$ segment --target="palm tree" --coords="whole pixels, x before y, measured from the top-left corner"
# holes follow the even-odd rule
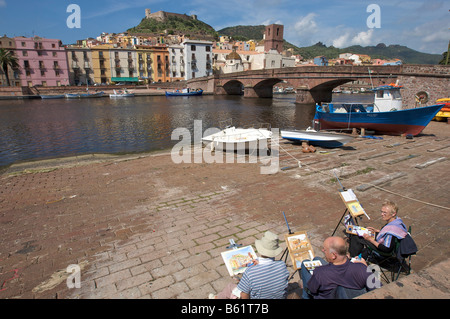
[[[1,48],[0,51],[0,64],[4,73],[6,77],[6,81],[8,86],[10,86],[10,82],[8,72],[8,68],[11,67],[12,69],[17,68],[19,67],[18,60],[17,58],[12,51]]]

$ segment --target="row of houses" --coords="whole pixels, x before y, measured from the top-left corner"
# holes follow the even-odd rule
[[[12,51],[18,60],[19,68],[9,70],[9,77],[11,86],[51,86],[84,85],[122,83],[140,83],[171,82],[207,76],[217,73],[227,73],[241,71],[295,66],[295,58],[285,56],[274,49],[265,50],[262,46],[255,51],[232,49],[215,49],[214,43],[210,41],[184,39],[180,44],[158,44],[154,45],[138,44],[122,47],[114,44],[78,45],[64,46],[60,40],[37,37],[18,37],[10,38],[6,36],[0,37],[0,47]],[[0,85],[7,85],[5,76],[0,69]]]
[[[335,59],[329,59],[325,56],[318,56],[313,59],[312,64],[320,66],[326,66],[331,65],[329,66],[342,65],[401,65],[402,61],[399,59],[388,60],[378,59],[372,59],[369,55],[349,53],[344,53],[339,55],[339,57]]]

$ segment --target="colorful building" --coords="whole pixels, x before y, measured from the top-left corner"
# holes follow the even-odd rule
[[[69,70],[69,81],[70,85],[90,85],[94,84],[94,74],[92,64],[92,52],[89,48],[73,47],[67,47],[66,50],[67,57]]]
[[[114,46],[107,44],[102,44],[104,45],[99,45],[91,48],[92,56],[92,64],[94,83],[101,84],[109,84],[111,81],[111,70],[110,53],[110,49]]]
[[[21,82],[21,86],[34,86],[38,85],[47,86],[54,86],[69,85],[69,74],[66,53],[61,41],[57,39],[47,39],[36,36],[31,38],[21,37],[14,37],[16,48],[16,55],[18,59],[20,76]]]

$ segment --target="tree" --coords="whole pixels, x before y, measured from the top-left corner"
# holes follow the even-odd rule
[[[14,69],[19,67],[18,60],[17,58],[12,51],[1,48],[0,51],[0,64],[5,75],[6,79],[7,85],[10,86],[10,82],[9,78],[8,69],[10,66],[13,70]]]

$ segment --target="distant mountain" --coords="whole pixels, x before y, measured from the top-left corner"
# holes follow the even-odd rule
[[[299,54],[306,59],[311,59],[319,55],[323,55],[330,59],[338,58],[339,54],[349,52],[359,54],[366,54],[373,58],[388,59],[399,59],[408,64],[438,64],[442,59],[442,55],[436,54],[429,54],[416,51],[405,46],[397,45],[391,45],[387,46],[382,43],[375,46],[371,46],[363,47],[358,45],[340,49],[332,46],[327,47],[324,43],[319,42],[314,45],[306,47],[298,47],[286,41],[285,42],[285,49],[292,48],[295,54]],[[218,35],[226,35],[238,40],[248,40],[250,39],[259,40],[263,39],[265,25],[253,26],[243,26],[228,27],[218,31]]]

